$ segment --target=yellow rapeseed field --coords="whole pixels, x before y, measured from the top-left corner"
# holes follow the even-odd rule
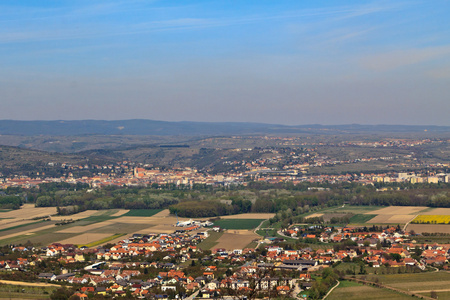
[[[450,215],[420,215],[416,217],[411,223],[420,224],[450,224]]]

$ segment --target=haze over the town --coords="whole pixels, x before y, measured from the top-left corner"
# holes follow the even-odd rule
[[[421,124],[450,125],[450,32],[450,1],[184,1],[2,1],[0,7],[0,119],[30,120],[123,119],[137,118],[176,121],[233,121],[290,124]]]

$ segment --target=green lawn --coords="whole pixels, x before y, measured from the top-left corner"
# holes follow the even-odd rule
[[[237,229],[235,230],[244,229],[253,229],[257,227],[264,219],[222,219],[215,222],[214,223],[215,226],[220,226],[221,228],[228,229]]]
[[[133,209],[121,216],[130,216],[145,217],[149,217],[154,215],[164,210],[162,209]]]

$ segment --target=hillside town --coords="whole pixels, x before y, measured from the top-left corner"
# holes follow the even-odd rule
[[[448,163],[428,163],[416,157],[414,151],[404,155],[386,156],[363,156],[345,160],[341,160],[320,154],[312,144],[306,148],[293,148],[288,151],[284,148],[238,148],[230,150],[237,152],[253,151],[259,157],[251,160],[228,160],[225,156],[219,160],[229,171],[212,173],[205,169],[199,170],[193,167],[172,168],[166,167],[156,167],[150,164],[146,164],[129,161],[122,161],[101,165],[87,163],[78,165],[67,163],[46,162],[48,167],[59,170],[63,175],[59,177],[49,177],[43,172],[36,172],[33,176],[19,175],[4,176],[0,175],[0,188],[5,188],[18,186],[26,188],[35,187],[42,183],[59,182],[88,184],[94,188],[112,185],[121,186],[133,186],[168,185],[191,187],[196,184],[220,186],[245,185],[250,181],[255,181],[271,183],[290,182],[295,185],[305,182],[312,183],[326,183],[355,182],[363,184],[390,183],[449,183]],[[392,170],[388,172],[350,172],[315,174],[311,170],[316,170],[321,168],[372,162],[381,162]],[[412,148],[416,145],[431,143],[444,143],[444,140],[389,140],[371,143],[365,142],[345,142],[341,147],[350,145],[360,147],[393,147],[397,148],[407,147]],[[88,172],[90,176],[77,176],[79,171]],[[408,168],[416,171],[395,171]]]

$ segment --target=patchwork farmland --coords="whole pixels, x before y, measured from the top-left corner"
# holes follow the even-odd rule
[[[92,244],[102,240],[110,241],[110,238],[119,239],[125,234],[144,233],[170,233],[174,231],[177,218],[169,215],[169,210],[127,210],[113,209],[97,211],[90,210],[68,216],[56,216],[56,208],[37,208],[32,205],[28,204],[17,210],[0,212],[0,245],[11,244],[11,243],[20,244],[31,242],[37,245],[46,245],[54,242],[78,244]],[[188,220],[180,217],[180,221]],[[45,220],[41,219],[36,220],[36,218],[45,218]]]
[[[97,245],[103,243],[120,241],[124,235],[157,233],[172,233],[178,228],[174,226],[178,221],[187,221],[187,218],[178,218],[170,214],[168,210],[155,209],[133,210],[113,209],[97,211],[89,210],[68,216],[56,216],[56,208],[37,208],[29,204],[18,210],[0,212],[0,245],[13,244],[23,244],[30,242],[40,246],[55,242],[82,245]],[[231,216],[227,216],[217,222],[222,228],[231,229],[215,241],[222,247],[230,247],[234,244],[233,248],[239,246],[246,246],[256,239],[261,238],[252,231],[263,221],[275,215],[273,214],[242,214]],[[46,218],[36,220],[36,217]]]
[[[429,233],[450,233],[450,208],[435,208],[420,206],[390,206],[386,207],[368,206],[343,206],[335,208],[328,208],[314,212],[306,216],[305,219],[316,217],[321,217],[326,222],[330,221],[332,217],[337,218],[348,217],[349,221],[349,225],[355,226],[376,225],[407,225],[407,230],[413,230],[418,233],[426,232]]]

